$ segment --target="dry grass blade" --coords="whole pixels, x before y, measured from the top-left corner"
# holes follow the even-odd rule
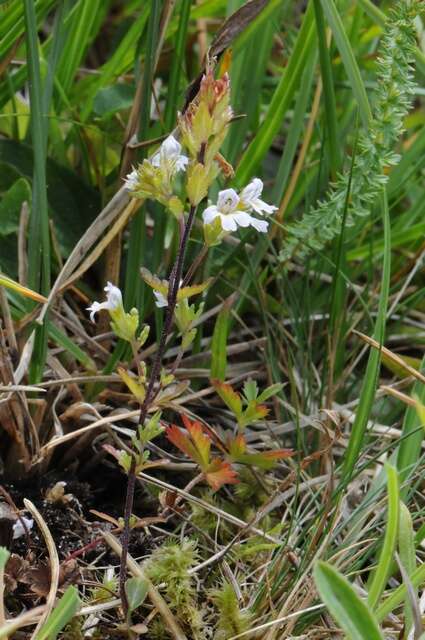
[[[53,539],[49,529],[43,517],[33,503],[29,499],[24,499],[24,505],[32,515],[40,529],[46,544],[49,556],[51,577],[50,580],[50,587],[48,595],[46,599],[46,607],[30,639],[35,640],[38,632],[54,608],[59,581],[59,560],[57,550]]]
[[[356,330],[353,330],[353,333],[361,338],[362,340],[376,349],[381,351],[390,360],[395,364],[399,366],[412,376],[418,380],[425,384],[425,376],[419,371],[409,365],[399,356],[391,351],[387,348],[381,345],[377,341],[370,337]]]
[[[49,306],[60,290],[62,286],[81,262],[84,257],[104,231],[122,212],[128,204],[129,198],[127,189],[123,186],[115,195],[89,227],[73,249],[64,266],[60,272],[51,290],[46,303],[43,307],[38,318],[38,322],[42,323]]]
[[[175,640],[187,640],[186,636],[180,627],[164,599],[155,587],[145,575],[142,569],[132,557],[128,554],[127,559],[127,566],[134,577],[140,577],[148,583],[148,595],[152,603],[156,608],[162,617],[170,632]],[[108,533],[102,533],[105,540],[112,549],[121,557],[122,549],[121,545],[115,537]]]
[[[85,427],[83,427],[77,430],[49,441],[41,450],[41,454],[46,451],[52,449],[61,444],[77,437],[100,426],[122,420],[133,418],[139,415],[139,410],[133,410],[119,414],[102,418]]]

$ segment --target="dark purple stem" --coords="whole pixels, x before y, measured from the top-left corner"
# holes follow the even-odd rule
[[[165,320],[160,339],[158,348],[151,372],[145,398],[141,406],[139,424],[143,426],[151,402],[155,396],[154,386],[159,377],[167,339],[173,323],[173,317],[176,304],[180,281],[182,277],[185,255],[188,241],[195,217],[197,207],[192,206],[181,237],[177,256],[169,278],[168,297],[168,303]],[[124,518],[124,525],[122,537],[122,552],[120,562],[119,589],[123,609],[126,617],[128,612],[128,603],[125,590],[126,570],[130,533],[130,522],[133,505],[136,476],[136,461],[133,455],[128,475],[128,479]]]

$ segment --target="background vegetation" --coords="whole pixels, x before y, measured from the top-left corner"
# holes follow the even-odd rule
[[[16,637],[55,638],[64,624],[45,621],[69,581],[78,585],[82,606],[61,637],[84,638],[84,624],[97,637],[134,637],[147,630],[147,637],[229,638],[244,637],[326,638],[343,633],[353,638],[420,638],[422,633],[424,565],[423,434],[425,309],[424,298],[425,128],[424,97],[425,43],[420,3],[331,0],[250,2],[221,42],[223,21],[245,3],[239,0],[12,0],[0,3],[0,264],[1,278],[0,431],[3,497],[33,517],[42,534],[8,544],[17,562],[45,568],[47,543],[50,568],[46,586],[30,597],[17,576],[0,556],[1,584],[5,570],[5,611],[0,606],[0,638],[28,623],[39,624],[34,632],[16,631]],[[203,486],[190,490],[196,467],[163,439],[150,452],[169,463],[142,476],[134,510],[139,519],[129,553],[148,559],[143,569],[132,566],[135,582],[128,585],[134,617],[124,620],[116,594],[116,539],[104,544],[100,531],[120,532],[125,482],[104,446],[130,434],[138,412],[115,371],[118,363],[132,362],[125,341],[115,339],[107,324],[91,326],[85,307],[98,298],[107,279],[122,286],[125,308],[138,307],[141,320],[153,326],[144,357],[152,355],[164,317],[139,273],[142,266],[165,278],[177,254],[176,224],[157,203],[129,208],[122,180],[174,127],[190,84],[202,70],[210,42],[219,56],[218,71],[230,74],[233,107],[236,114],[221,153],[236,169],[231,184],[242,189],[254,175],[263,178],[267,200],[279,206],[267,237],[243,231],[214,248],[198,272],[198,281],[215,278],[203,299],[205,306],[194,349],[182,358],[175,376],[191,384],[163,415],[174,421],[181,405],[223,433],[234,427],[234,419],[209,382],[219,376],[238,386],[253,377],[261,390],[276,382],[283,386],[269,402],[268,419],[245,430],[252,452],[267,447],[290,447],[295,453],[267,473],[245,470],[240,484],[214,494]],[[71,619],[78,607],[76,587],[70,587],[62,601],[63,622]],[[199,224],[189,246],[189,265],[201,247],[202,232]],[[86,524],[70,539],[64,532],[76,527],[75,512]],[[184,496],[180,504],[174,504],[173,486]],[[97,501],[83,493],[82,485],[100,496]],[[399,18],[410,27],[414,40],[404,27],[396,31]],[[339,200],[326,196],[336,182]],[[86,555],[75,550],[94,542]],[[27,601],[36,609],[22,614]],[[72,561],[72,576],[62,577]],[[412,78],[406,66],[412,55]]]

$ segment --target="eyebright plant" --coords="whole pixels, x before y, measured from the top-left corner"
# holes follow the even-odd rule
[[[187,383],[176,383],[174,374],[184,350],[188,349],[195,338],[204,305],[189,304],[189,299],[204,292],[210,283],[190,284],[192,277],[211,247],[218,244],[229,234],[241,227],[252,227],[260,233],[267,232],[268,222],[263,218],[272,214],[276,208],[262,200],[263,182],[255,177],[239,194],[232,188],[220,191],[216,204],[210,202],[202,213],[204,246],[185,275],[184,268],[186,250],[199,205],[207,199],[210,187],[220,174],[225,178],[233,177],[233,169],[219,152],[233,117],[230,101],[230,82],[227,74],[216,80],[213,69],[210,65],[201,81],[198,94],[179,117],[176,130],[166,138],[151,157],[142,161],[126,178],[125,185],[131,198],[152,200],[160,204],[176,219],[179,236],[177,256],[168,279],[163,279],[143,268],[140,275],[152,290],[156,307],[164,309],[165,316],[154,359],[149,368],[139,355],[140,349],[148,337],[149,326],[140,329],[137,309],[124,310],[121,292],[116,285],[108,283],[105,289],[108,298],[103,302],[94,302],[88,309],[92,322],[98,312],[106,310],[110,315],[112,331],[131,345],[137,372],[119,366],[118,373],[140,407],[139,425],[131,441],[131,447],[121,452],[109,446],[108,451],[116,457],[128,476],[128,486],[122,543],[123,549],[120,573],[120,592],[124,608],[128,610],[125,591],[126,559],[136,474],[152,464],[146,445],[161,432],[159,411],[147,421],[148,411],[164,409],[187,387]],[[214,490],[237,481],[237,473],[231,466],[234,461],[250,455],[241,439],[225,446],[221,457],[210,457],[211,441],[199,422],[186,421],[187,436],[177,426],[169,427],[167,433],[170,440],[198,464],[204,477]],[[261,403],[265,396],[247,395],[253,387],[251,382],[245,390],[246,407],[234,412],[239,428],[266,415],[267,410]],[[176,361],[168,368],[164,368],[162,362],[169,336],[174,324],[180,337],[180,349]],[[270,461],[283,456],[276,454],[265,458]],[[224,400],[227,396],[218,389]]]

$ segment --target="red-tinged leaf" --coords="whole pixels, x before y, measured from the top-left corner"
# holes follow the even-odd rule
[[[259,452],[251,453],[247,452],[247,447],[245,439],[241,434],[228,441],[228,448],[230,457],[233,462],[254,466],[267,470],[273,468],[276,464],[277,460],[292,456],[295,453],[289,449],[272,450],[264,452]]]
[[[269,412],[269,408],[264,405],[258,404],[254,401],[251,401],[239,419],[238,423],[240,427],[244,427],[256,421],[262,420]]]
[[[166,436],[170,442],[175,445],[178,449],[184,453],[189,457],[199,464],[201,463],[198,457],[197,451],[193,444],[188,437],[180,428],[175,425],[172,425],[166,428]]]
[[[227,406],[234,414],[238,419],[242,413],[242,402],[240,394],[235,391],[229,384],[221,382],[217,380],[213,380],[212,383],[218,394]]]
[[[294,450],[288,449],[279,449],[275,450],[272,450],[264,452],[262,452],[262,456],[267,458],[270,459],[283,459],[294,456],[295,454]]]
[[[208,483],[215,492],[225,484],[235,484],[239,482],[236,471],[234,471],[229,463],[219,459],[213,459],[205,472],[205,476]]]
[[[235,461],[242,455],[246,452],[247,447],[245,439],[243,435],[240,434],[235,437],[227,440],[228,448],[229,452],[231,456]]]
[[[189,438],[181,429],[174,425],[167,428],[166,433],[167,438],[178,448],[191,458],[205,471],[209,464],[210,458],[211,439],[205,434],[202,425],[199,421],[192,421],[183,414],[182,418],[185,426],[189,434]]]
[[[210,454],[211,442],[210,438],[203,432],[203,428],[201,423],[197,421],[191,422],[185,416],[185,425],[197,450],[199,457],[201,461],[200,464],[201,468],[205,468],[209,463]]]

